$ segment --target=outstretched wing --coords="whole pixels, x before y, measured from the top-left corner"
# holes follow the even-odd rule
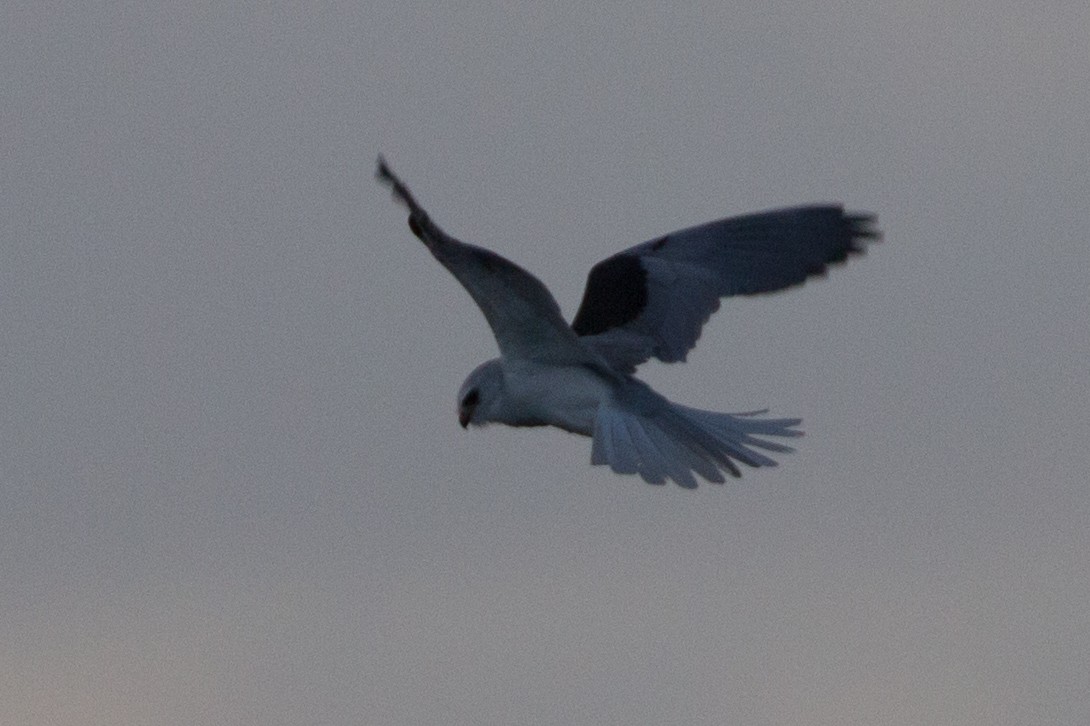
[[[830,264],[844,262],[849,255],[863,252],[866,242],[880,238],[871,214],[846,213],[840,205],[820,205],[783,209],[729,218],[675,232],[629,249],[600,262],[591,269],[582,302],[571,328],[618,369],[630,370],[653,356],[665,362],[683,361],[700,336],[702,326],[719,307],[721,297],[772,292],[803,283],[808,277],[824,274]]]
[[[565,321],[555,300],[546,287],[535,277],[515,264],[488,250],[464,243],[446,234],[414,199],[409,190],[391,171],[380,156],[376,173],[378,179],[391,187],[396,199],[410,209],[409,228],[428,248],[436,259],[448,269],[470,294],[483,313],[492,330],[502,356],[509,358],[519,358],[557,364],[591,362],[600,360],[583,344]]]

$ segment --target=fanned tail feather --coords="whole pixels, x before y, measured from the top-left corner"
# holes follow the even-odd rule
[[[594,424],[591,464],[607,464],[618,474],[639,474],[647,483],[662,484],[668,479],[685,488],[696,488],[695,474],[713,483],[725,482],[724,471],[734,477],[742,476],[736,461],[755,468],[776,466],[777,462],[757,449],[779,453],[793,452],[791,447],[762,437],[798,437],[804,433],[796,428],[802,421],[796,418],[756,418],[767,411],[756,411],[732,414],[711,412],[669,403],[663,399],[662,404],[649,413],[637,412],[617,405],[605,404],[599,407]]]

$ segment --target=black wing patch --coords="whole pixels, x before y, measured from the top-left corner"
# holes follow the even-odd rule
[[[621,254],[599,262],[591,269],[581,305],[572,323],[572,328],[578,336],[596,335],[610,329],[622,326],[638,317],[648,303],[647,274],[637,255]]]

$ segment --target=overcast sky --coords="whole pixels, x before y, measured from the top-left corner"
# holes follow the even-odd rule
[[[5,3],[0,15],[0,723],[52,725],[843,724],[1090,724],[1090,8],[1085,1],[822,3],[448,3],[261,4],[241,11],[219,3]],[[404,212],[372,178],[380,151],[451,234],[492,248],[538,274],[571,316],[590,265],[619,249],[684,226],[778,205],[832,200],[877,213],[887,239],[863,257],[790,294],[727,302],[685,365],[647,364],[640,376],[680,404],[804,417],[806,436],[780,466],[690,492],[589,466],[590,440],[553,430],[459,429],[454,397],[464,376],[496,348],[471,299],[408,232]]]

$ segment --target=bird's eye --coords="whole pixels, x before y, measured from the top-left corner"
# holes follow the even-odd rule
[[[474,388],[463,397],[462,406],[464,408],[470,408],[474,407],[478,404],[480,396],[478,389]]]

